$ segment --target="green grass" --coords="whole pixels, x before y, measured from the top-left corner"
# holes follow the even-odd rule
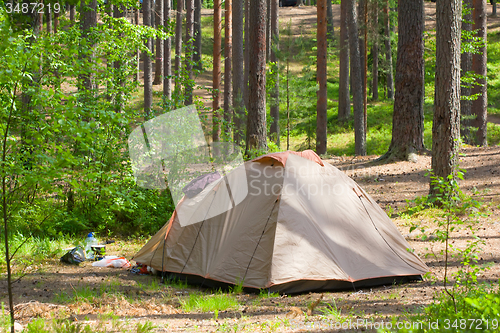
[[[488,114],[500,114],[500,33],[496,32],[488,35],[488,44],[487,48],[488,58],[487,68],[488,78]]]
[[[180,299],[181,306],[183,310],[188,312],[195,311],[211,312],[218,311],[223,311],[229,309],[233,309],[239,306],[237,299],[231,294],[225,294],[219,291],[215,294],[210,295],[206,295],[199,293],[195,293],[188,296],[187,299]]]
[[[26,265],[43,262],[49,259],[58,258],[64,254],[63,249],[72,246],[71,244],[77,244],[79,239],[69,236],[60,236],[56,238],[42,237],[29,237],[19,233],[12,235],[9,240],[10,252],[12,253],[17,250],[13,263],[14,264]],[[2,272],[6,269],[5,262],[5,247],[0,247],[0,272]]]
[[[65,291],[55,294],[54,299],[53,299],[55,303],[66,304],[76,302],[87,302],[91,303],[103,297],[108,296],[125,296],[125,294],[120,290],[122,286],[120,282],[115,280],[110,282],[101,284],[96,288],[92,288],[88,286],[80,286],[74,287],[73,291],[71,294]],[[148,289],[143,286],[140,286],[141,289],[146,290]]]
[[[28,324],[23,331],[26,333],[43,333],[62,332],[89,333],[122,332],[132,332],[143,333],[154,332],[156,327],[152,322],[148,321],[142,322],[144,323],[131,324],[126,321],[120,321],[117,319],[112,319],[110,326],[107,319],[108,318],[100,318],[97,322],[90,324],[76,322],[72,322],[67,320],[46,320],[42,318],[37,318]]]

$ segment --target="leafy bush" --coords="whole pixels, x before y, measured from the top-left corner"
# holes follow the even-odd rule
[[[400,329],[386,330],[383,331],[404,332],[496,332],[500,329],[500,294],[497,285],[494,289],[491,285],[482,284],[466,293],[460,293],[456,295],[456,307],[453,301],[446,293],[442,292],[435,298],[433,303],[423,309],[421,314],[405,318],[406,326],[400,322]],[[397,322],[402,318],[394,318],[392,324],[393,328],[397,327]]]

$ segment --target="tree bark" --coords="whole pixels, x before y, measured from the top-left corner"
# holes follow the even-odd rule
[[[495,16],[497,15],[497,11],[496,0],[491,0],[492,10],[492,15]]]
[[[250,0],[245,0],[245,19],[244,48],[245,63],[244,82],[244,100],[247,111],[249,107],[249,73],[250,67],[249,69],[250,57],[250,50],[249,43],[250,45],[249,36],[250,35],[249,28],[250,6]]]
[[[233,135],[235,144],[240,144],[244,137],[243,132],[243,127],[245,123],[245,113],[244,90],[244,60],[243,37],[244,1],[235,1],[233,11],[233,53],[233,97],[234,119],[234,131]]]
[[[97,0],[91,0],[86,2],[84,1],[81,2],[80,16],[80,20],[82,35],[82,39],[87,39],[86,49],[80,49],[79,56],[80,60],[86,63],[85,67],[89,70],[84,74],[80,75],[80,89],[86,91],[89,96],[94,94],[96,89],[93,58],[94,57],[93,48],[94,42],[90,39],[89,35],[92,28],[97,26]]]
[[[136,54],[137,66],[134,77],[134,81],[137,82],[139,81],[140,77],[140,52],[138,48],[135,52]],[[139,25],[139,10],[137,7],[134,11],[135,24],[138,25]]]
[[[328,40],[333,41],[334,37],[334,26],[333,11],[332,0],[327,0],[327,36]]]
[[[155,68],[155,77],[152,85],[158,85],[162,84],[163,80],[163,76],[164,46],[164,40],[161,38],[156,38],[156,46],[155,53],[156,51]],[[157,29],[162,26],[164,21],[164,16],[163,18],[164,12],[163,7],[164,3],[163,0],[156,0],[155,5],[155,24]]]
[[[398,5],[398,51],[396,73],[396,90],[393,115],[392,140],[388,152],[382,157],[391,160],[414,160],[416,153],[421,152],[425,149],[423,142],[424,118],[423,108],[424,96],[424,45],[423,41],[424,23],[424,0],[399,0]]]
[[[350,116],[351,110],[349,88],[350,83],[349,76],[349,44],[348,25],[347,0],[341,0],[340,35],[339,72],[339,101],[338,118],[339,122],[346,122]]]
[[[180,95],[181,85],[180,79],[181,75],[181,68],[182,46],[182,20],[183,0],[177,0],[176,15],[175,41],[175,62],[174,66],[175,76],[175,89]]]
[[[48,6],[47,5],[47,10],[46,15],[47,21],[46,25],[47,33],[50,34],[52,33],[52,12],[53,8],[51,7],[50,6],[50,10]]]
[[[55,35],[58,31],[59,27],[59,16],[60,16],[59,12],[55,12],[54,15],[54,33]]]
[[[201,14],[202,0],[195,0],[194,24],[194,35],[195,33],[194,47],[193,60],[195,68],[201,70],[202,68],[201,53],[202,55],[202,43],[201,20]]]
[[[233,113],[232,104],[232,33],[232,0],[225,0],[225,36],[224,57],[225,61],[224,74],[224,108],[225,130],[225,134],[227,139],[231,139],[232,129],[232,111]]]
[[[390,0],[386,0],[384,4],[385,24],[385,42],[386,64],[386,73],[387,95],[387,99],[394,99],[394,90],[393,67],[392,53],[391,38],[390,14],[389,1]]]
[[[125,83],[125,77],[123,77],[122,68],[122,61],[114,61],[113,66],[115,74],[115,79],[117,84],[123,87]],[[115,106],[115,112],[121,112],[124,106],[123,93],[117,90],[114,102]],[[113,18],[121,18],[125,16],[125,7],[122,5],[115,5],[114,8]]]
[[[327,147],[327,7],[327,0],[320,0],[317,7],[317,78],[319,89],[317,92],[317,116],[316,139],[316,152],[321,155],[326,153]]]
[[[367,41],[367,33],[368,15],[367,6],[368,0],[359,0],[358,4],[359,12],[359,31],[360,55],[362,75],[363,97],[363,110],[365,131],[366,133],[367,109],[367,70],[368,72],[367,63],[367,50],[368,46]]]
[[[472,89],[472,93],[473,95],[477,94],[478,98],[472,101],[471,111],[475,116],[472,122],[472,126],[477,129],[475,137],[475,144],[479,146],[487,146],[487,62],[487,25],[486,0],[473,0],[473,31],[477,31],[476,37],[482,40],[484,44],[478,49],[479,53],[474,53],[472,56],[472,70],[476,75],[480,75]]]
[[[172,96],[171,80],[170,76],[172,75],[171,70],[171,37],[168,37],[164,42],[164,66],[163,73],[164,71],[163,86],[163,92],[165,101],[171,100]],[[163,25],[166,27],[170,27],[171,0],[164,0],[164,21]]]
[[[272,138],[275,142],[278,147],[280,146],[279,108],[280,99],[279,101],[279,70],[276,70],[274,74],[275,78],[274,87],[272,87],[271,95],[271,99],[270,114],[272,118],[272,122],[270,128],[270,133]],[[279,63],[277,55],[277,51],[279,48],[279,0],[271,0],[271,38],[272,42],[271,47],[271,56],[270,58],[271,62],[276,64],[276,69],[280,68],[279,67]]]
[[[69,6],[70,18],[71,26],[73,26],[75,22],[76,8],[76,6],[75,5],[71,5]]]
[[[266,27],[265,21],[266,19],[266,0],[255,0],[250,7],[249,28],[249,45],[250,49],[249,72],[249,101],[247,127],[246,154],[248,155],[251,150],[256,149],[260,149],[267,150],[266,123]]]
[[[472,145],[474,141],[472,137],[470,128],[471,126],[471,119],[472,111],[471,113],[472,100],[461,99],[460,104],[461,128],[461,136],[465,143]],[[472,32],[472,22],[473,18],[472,13],[473,8],[472,5],[472,0],[463,0],[463,10],[464,12],[462,24],[462,31]],[[464,76],[468,72],[472,71],[472,52],[463,52],[461,55],[461,75]],[[461,91],[461,97],[471,97],[471,85],[462,82]],[[468,39],[464,41],[468,43],[472,41]]]
[[[352,84],[353,104],[355,138],[355,154],[362,156],[366,155],[366,140],[365,123],[363,100],[363,91],[362,72],[360,52],[359,48],[358,25],[358,21],[357,12],[355,4],[355,0],[347,0],[347,10],[349,22],[349,28],[350,60],[350,68]]]
[[[272,45],[271,36],[271,2],[274,0],[266,0],[266,7],[267,5],[266,12],[266,17],[267,15],[266,24],[266,62],[270,61],[271,51],[271,43]]]
[[[372,33],[371,31],[372,39],[372,47],[371,51],[372,57],[372,100],[377,102],[379,98],[378,89],[378,66],[379,58],[378,60],[379,54],[379,36],[378,13],[378,1],[372,1],[371,5],[372,15]]]
[[[149,120],[152,109],[152,65],[150,56],[147,52],[143,52],[144,81],[144,106],[145,118]],[[150,0],[143,0],[142,7],[143,5],[143,26],[151,26],[151,5]],[[152,41],[151,38],[147,38],[146,42],[146,46],[147,50],[151,50],[151,45]]]
[[[435,98],[432,138],[433,144],[431,166],[434,174],[445,179],[450,175],[455,175],[458,164],[459,134],[460,120],[459,116],[460,100],[460,49],[462,0],[441,0],[436,3],[436,55]],[[435,195],[439,192],[431,184],[430,195]]]
[[[188,78],[188,80],[185,86],[185,105],[191,105],[193,102],[193,97],[194,83],[193,70],[194,30],[194,0],[186,0],[186,39],[185,62],[185,67]]]
[[[213,60],[213,142],[217,142],[220,141],[221,129],[220,101],[221,70],[221,32],[222,28],[221,7],[221,0],[214,0],[214,37]]]

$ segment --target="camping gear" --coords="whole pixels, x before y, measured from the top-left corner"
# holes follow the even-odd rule
[[[97,240],[92,232],[90,232],[87,236],[85,240],[85,255],[86,259],[91,260],[95,259],[94,258],[94,253],[92,250],[92,246],[97,245],[98,245],[98,241]]]
[[[102,260],[105,255],[106,250],[106,246],[97,244],[98,245],[91,245],[91,250],[93,254],[95,260]]]
[[[84,261],[85,261],[85,253],[83,248],[79,246],[78,246],[71,249],[65,254],[60,258],[60,261],[66,263],[73,264],[77,264],[77,265]]]
[[[224,178],[217,180],[192,199],[185,197],[177,206],[169,221],[134,257],[135,261],[207,286],[242,283],[245,288],[267,288],[272,292],[292,293],[319,290],[349,289],[393,283],[408,280],[419,280],[429,269],[411,250],[409,245],[387,215],[379,206],[358,184],[332,165],[322,162],[318,155],[309,150],[299,153],[290,151],[265,155],[243,164],[247,177],[240,177],[241,173],[229,172]],[[239,204],[233,206],[227,196],[229,182],[232,195],[238,195],[234,189],[244,188],[249,191]],[[209,216],[211,208],[221,211],[220,207],[227,208],[224,213],[204,219],[199,216]]]
[[[131,266],[129,262],[125,257],[111,256],[105,256],[103,259],[92,263],[92,266],[97,267],[105,267],[124,268],[128,268]]]

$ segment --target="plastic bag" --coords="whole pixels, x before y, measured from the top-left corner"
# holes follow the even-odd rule
[[[85,253],[83,248],[79,246],[77,246],[69,251],[59,259],[61,260],[59,261],[71,264],[77,264],[77,265],[82,262],[85,261]]]
[[[106,267],[123,268],[127,268],[131,266],[131,265],[127,259],[123,257],[111,256],[106,256],[101,260],[97,261],[92,264],[92,266],[97,267]]]

